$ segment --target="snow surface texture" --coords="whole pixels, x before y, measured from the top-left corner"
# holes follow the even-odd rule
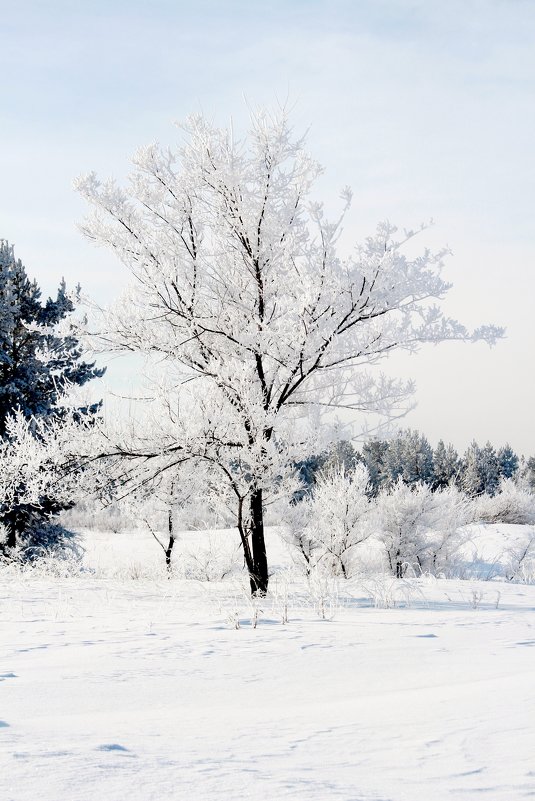
[[[441,801],[447,799],[506,801],[535,797],[535,586],[492,582],[418,579],[355,584],[342,595],[330,594],[329,620],[320,619],[305,591],[277,583],[274,596],[254,608],[237,579],[211,585],[193,581],[80,577],[55,579],[6,574],[0,591],[0,798],[4,801],[165,801],[249,799],[307,801]],[[98,535],[89,543],[88,560],[104,562],[106,536]],[[375,609],[376,601],[395,602],[398,608]],[[280,623],[288,594],[289,623]],[[116,549],[122,535],[113,535]],[[258,627],[250,625],[258,612]]]

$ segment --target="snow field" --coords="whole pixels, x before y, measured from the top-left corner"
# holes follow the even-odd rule
[[[289,623],[281,624],[282,593],[259,603],[257,628],[253,628],[255,611],[239,578],[211,584],[185,580],[71,577],[53,580],[45,576],[4,574],[0,594],[1,661],[0,666],[0,798],[4,801],[156,801],[260,799],[302,801],[434,801],[483,798],[493,801],[514,801],[535,796],[534,722],[535,718],[535,586],[493,582],[416,579],[378,587],[348,581],[332,599],[333,620],[321,620],[302,584],[287,587]],[[154,568],[163,570],[161,554],[151,539],[101,535],[88,537],[87,561],[103,570],[112,558],[155,555]],[[398,608],[374,609],[378,597],[394,595],[398,587]],[[283,561],[285,551],[270,534],[275,560]]]

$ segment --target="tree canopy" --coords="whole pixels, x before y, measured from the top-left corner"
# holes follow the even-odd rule
[[[395,227],[385,222],[349,256],[340,252],[338,238],[352,195],[347,188],[342,193],[342,215],[331,223],[314,196],[314,185],[322,169],[305,151],[304,141],[294,135],[286,114],[255,113],[248,137],[240,141],[231,130],[218,129],[198,115],[186,122],[184,143],[174,151],[153,145],[138,150],[126,189],[111,181],[101,183],[93,172],[79,180],[78,187],[93,209],[82,228],[89,238],[112,249],[133,274],[133,285],[98,328],[102,348],[151,354],[166,364],[159,408],[144,439],[121,444],[121,452],[154,463],[154,470],[170,469],[184,459],[203,459],[213,464],[236,497],[238,525],[254,591],[264,592],[269,580],[263,533],[265,494],[273,491],[294,463],[311,452],[311,439],[320,431],[324,411],[347,409],[390,416],[400,411],[413,388],[410,381],[388,378],[375,368],[393,349],[417,349],[422,343],[446,340],[495,341],[502,331],[489,325],[469,333],[460,323],[443,315],[437,304],[449,287],[440,274],[445,251],[409,258],[403,248],[414,232],[398,235]]]

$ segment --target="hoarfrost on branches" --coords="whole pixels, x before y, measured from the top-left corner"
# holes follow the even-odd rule
[[[453,486],[434,491],[425,483],[410,488],[399,479],[395,486],[387,492],[378,495],[374,533],[384,546],[390,571],[398,578],[403,578],[408,572],[418,576],[424,573],[439,575],[451,567],[453,558],[468,536],[463,529],[471,520],[473,514],[469,500]]]
[[[326,412],[344,409],[390,417],[401,414],[413,387],[410,381],[390,379],[373,369],[394,349],[414,350],[426,342],[482,339],[493,344],[502,331],[490,325],[469,333],[460,323],[444,316],[437,304],[449,287],[440,274],[445,251],[408,258],[403,249],[413,232],[399,236],[395,227],[385,222],[349,256],[339,252],[338,239],[351,194],[344,189],[341,216],[331,223],[312,193],[321,168],[306,153],[303,140],[295,138],[285,111],[274,115],[261,111],[253,116],[248,139],[237,140],[231,131],[216,128],[201,116],[191,117],[184,126],[184,143],[173,152],[154,144],[138,151],[126,189],[112,181],[100,182],[94,172],[78,180],[78,189],[93,208],[82,229],[89,238],[112,249],[133,274],[133,286],[93,330],[101,349],[144,353],[162,361],[172,393],[162,401],[154,419],[169,418],[166,436],[150,449],[132,440],[123,451],[132,458],[139,454],[145,467],[153,459],[156,472],[186,458],[210,461],[236,496],[238,524],[254,593],[267,590],[268,570],[263,531],[265,496],[308,453]]]
[[[285,536],[298,555],[298,559],[308,576],[316,567],[332,576],[339,575],[349,579],[358,566],[358,546],[365,542],[372,533],[370,517],[373,509],[369,496],[368,472],[362,465],[357,465],[350,474],[342,467],[321,473],[318,477],[312,495],[291,506],[286,521]]]
[[[84,439],[88,441],[96,421],[96,414],[91,409],[81,413],[77,408],[64,409],[63,418],[26,418],[20,409],[5,419],[5,438],[0,440],[0,513],[6,518],[12,510],[23,504],[38,512],[51,494],[57,502],[67,508],[86,493],[92,491],[102,480],[95,465],[87,463],[83,468],[80,457],[81,444]],[[21,532],[21,542],[13,540],[12,533],[2,524],[3,541],[0,545],[0,551],[6,555],[19,545],[25,546],[29,532]],[[39,539],[39,531],[29,539],[36,543]],[[49,515],[44,515],[44,526]]]

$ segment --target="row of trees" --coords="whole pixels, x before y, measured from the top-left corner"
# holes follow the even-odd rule
[[[381,489],[391,489],[399,479],[406,485],[415,486],[422,483],[436,491],[454,485],[472,498],[484,493],[493,496],[498,490],[501,480],[521,475],[531,486],[535,477],[535,459],[521,460],[508,444],[497,449],[489,442],[482,448],[474,440],[461,457],[451,444],[446,446],[441,439],[434,450],[426,437],[418,432],[409,429],[400,432],[388,440],[370,439],[357,451],[349,441],[336,442],[318,456],[311,456],[297,465],[301,477],[306,487],[312,487],[318,472],[340,467],[351,473],[359,463],[365,465],[368,472],[370,493],[376,496]]]
[[[463,559],[462,548],[472,535],[467,524],[475,522],[495,522],[528,524],[524,533],[517,536],[516,548],[510,548],[508,574],[511,579],[535,559],[535,495],[519,486],[510,478],[503,479],[495,496],[483,495],[473,499],[453,485],[433,489],[426,482],[410,486],[400,477],[391,485],[373,493],[366,467],[360,462],[349,472],[341,465],[319,472],[313,489],[299,502],[294,502],[284,516],[283,531],[303,572],[308,576],[318,571],[326,575],[348,578],[381,566],[398,578],[426,573],[436,576],[458,575]]]

